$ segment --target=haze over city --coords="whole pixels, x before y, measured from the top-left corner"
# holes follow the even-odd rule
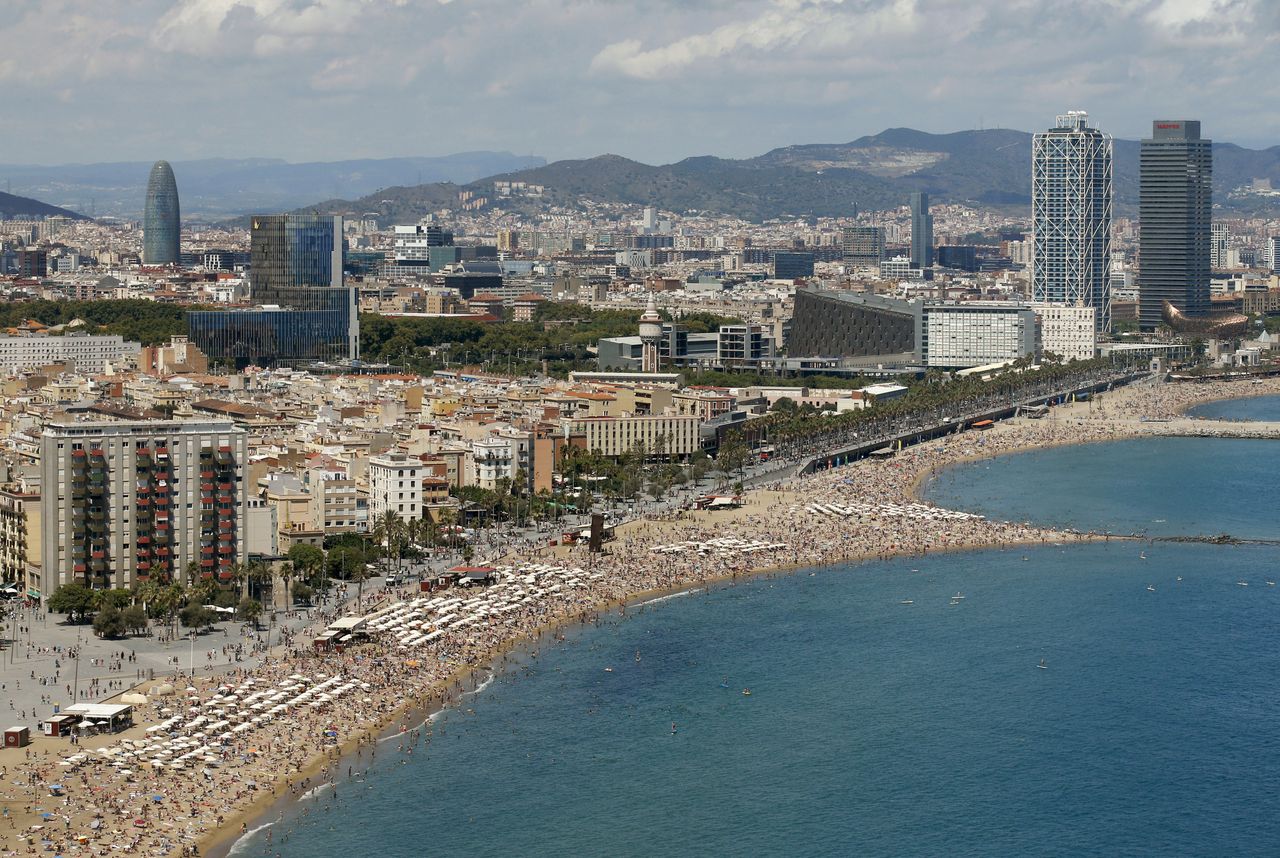
[[[553,160],[612,152],[655,164],[703,154],[742,158],[796,142],[843,142],[896,125],[942,133],[986,126],[1033,130],[1062,107],[1084,107],[1116,137],[1139,139],[1151,114],[1199,116],[1220,140],[1258,147],[1280,143],[1280,114],[1262,95],[1274,83],[1279,9],[1261,0],[1131,0],[1127,2],[950,2],[946,0],[747,0],[641,0],[631,3],[357,0],[102,0],[98,2],[19,0],[6,17],[0,72],[17,114],[49,116],[7,142],[4,162],[41,163],[266,156],[296,161],[444,154],[474,149],[512,150]]]

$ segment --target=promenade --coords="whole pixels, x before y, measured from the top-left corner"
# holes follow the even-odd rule
[[[458,702],[475,681],[470,672],[500,665],[506,651],[523,643],[534,647],[563,622],[587,622],[622,603],[782,569],[959,550],[1101,538],[960,514],[919,501],[915,492],[930,474],[964,460],[1060,444],[1091,443],[1152,433],[1196,402],[1245,394],[1280,394],[1280,380],[1242,390],[1230,383],[1188,386],[1141,383],[1051,411],[1044,419],[1017,418],[986,431],[968,430],[906,448],[890,458],[864,460],[811,475],[782,478],[747,494],[742,508],[712,511],[672,511],[623,525],[605,555],[588,555],[583,547],[525,545],[500,560],[498,585],[432,595],[401,587],[374,615],[375,639],[340,653],[315,654],[306,643],[327,624],[327,617],[303,618],[289,645],[264,656],[256,667],[228,663],[217,678],[181,676],[169,691],[154,681],[136,686],[149,700],[134,708],[139,725],[122,735],[92,738],[72,746],[66,739],[40,739],[32,748],[0,750],[0,852],[17,855],[177,855],[195,848],[218,855],[270,803],[340,779],[374,754],[378,733],[397,723],[416,742],[422,711]],[[360,612],[376,609],[371,599]]]

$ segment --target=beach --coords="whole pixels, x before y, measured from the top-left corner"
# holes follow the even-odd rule
[[[1103,538],[1096,534],[1067,533],[945,510],[918,500],[919,488],[930,475],[960,462],[1059,444],[1081,444],[1159,433],[1163,423],[1201,401],[1280,392],[1280,380],[1257,385],[1233,382],[1186,385],[1139,384],[1058,408],[1042,419],[1018,418],[984,431],[966,430],[880,458],[776,482],[745,494],[741,508],[680,512],[623,524],[603,555],[589,555],[583,547],[547,546],[511,554],[496,562],[501,580],[491,587],[426,594],[407,588],[365,598],[375,639],[340,653],[313,654],[305,643],[325,628],[323,622],[296,636],[304,645],[281,650],[256,669],[176,684],[170,694],[152,694],[159,681],[138,686],[150,699],[134,708],[137,725],[125,733],[68,744],[66,739],[41,739],[31,748],[0,751],[0,800],[7,810],[0,831],[3,854],[140,855],[220,854],[278,801],[298,797],[375,750],[377,737],[402,732],[413,737],[424,713],[454,703],[514,647],[535,646],[561,624],[589,621],[600,612],[685,589],[772,571],[935,552]]]

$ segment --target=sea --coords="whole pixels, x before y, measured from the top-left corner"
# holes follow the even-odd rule
[[[931,500],[987,514],[1089,530],[1147,534],[1147,539],[950,554],[812,569],[666,598],[566,632],[565,640],[513,658],[476,692],[408,737],[391,737],[369,756],[345,761],[340,777],[234,845],[232,854],[260,856],[661,856],[716,855],[857,856],[1273,855],[1280,851],[1280,592],[1274,504],[1280,442],[1203,439],[1145,439],[1048,450],[958,466],[927,486]],[[1222,533],[1259,542],[1228,545],[1168,541],[1164,538]]]

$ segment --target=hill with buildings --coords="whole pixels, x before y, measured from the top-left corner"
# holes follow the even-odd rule
[[[267,158],[228,159],[222,158],[172,162],[184,219],[219,219],[243,214],[272,213],[304,206],[322,195],[353,198],[371,194],[381,188],[440,182],[467,183],[494,174],[544,165],[545,158],[500,152],[475,151],[436,157],[414,157],[299,163]],[[151,162],[122,162],[49,166],[0,164],[0,176],[12,190],[46,199],[98,216],[141,217]]]
[[[736,160],[708,156],[689,158],[673,164],[653,166],[614,155],[563,161],[493,176],[462,186],[432,184],[397,188],[353,200],[333,199],[314,206],[320,210],[351,215],[374,211],[391,220],[406,222],[442,208],[499,208],[519,213],[533,213],[554,206],[582,207],[592,204],[652,205],[674,212],[708,211],[758,221],[774,218],[842,216],[861,210],[879,210],[904,205],[913,191],[928,191],[936,203],[950,202],[1025,211],[1030,205],[1031,133],[1006,129],[973,130],[939,135],[898,127],[844,144],[812,144],[783,147],[753,158]],[[1242,188],[1280,186],[1280,146],[1256,151],[1228,143],[1215,143],[1215,202],[1224,209],[1244,213],[1280,209],[1280,197]],[[1116,140],[1114,166],[1117,210],[1123,214],[1136,212],[1138,200],[1138,141]]]

